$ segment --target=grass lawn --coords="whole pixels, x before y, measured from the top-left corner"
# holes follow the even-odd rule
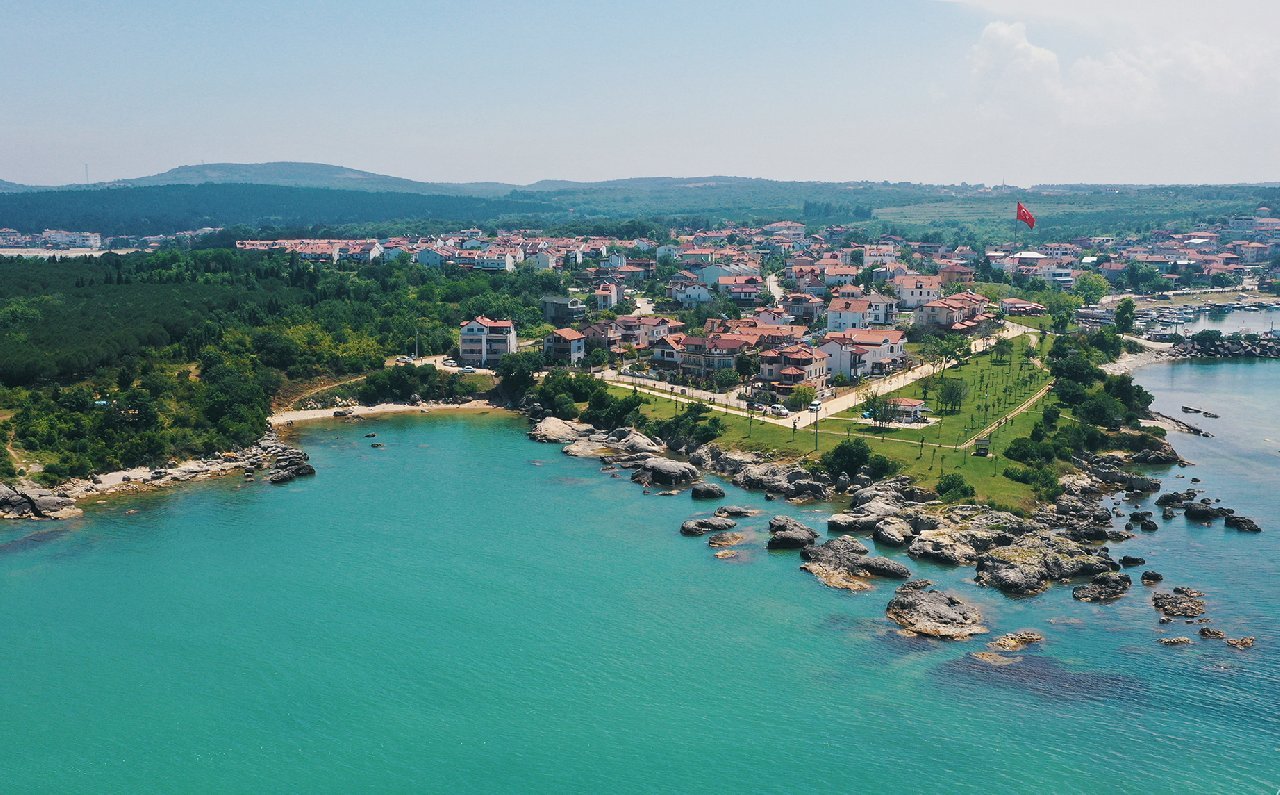
[[[873,451],[902,464],[902,472],[928,488],[934,486],[942,475],[957,471],[976,488],[979,500],[1025,511],[1034,507],[1035,499],[1030,487],[1003,477],[1002,472],[1011,463],[1001,455],[1010,441],[1029,432],[1033,424],[1041,418],[1043,409],[1054,399],[1051,394],[992,434],[992,457],[973,456],[972,451],[940,448],[928,443],[872,433],[869,426],[826,419],[819,422],[816,437],[813,426],[794,432],[787,427],[729,414],[718,414],[727,427],[716,443],[728,448],[772,454],[783,458],[813,461],[845,439],[856,436],[866,441]],[[649,401],[641,410],[648,418],[668,419],[683,406],[670,399],[648,395]],[[609,386],[610,392],[620,397],[631,393],[625,387]]]
[[[967,395],[957,411],[945,414],[935,413],[931,415],[937,422],[917,427],[884,429],[875,433],[884,438],[943,445],[960,445],[1021,405],[1049,381],[1049,372],[1036,366],[1021,354],[1027,336],[1013,339],[1014,353],[1007,362],[997,363],[990,354],[974,355],[966,364],[946,370],[946,376],[951,379],[959,378],[968,385]],[[932,406],[936,405],[937,387],[936,379],[927,396],[923,380],[890,393],[887,397],[905,397],[923,399]],[[856,407],[836,415],[836,422],[862,418],[862,407]]]

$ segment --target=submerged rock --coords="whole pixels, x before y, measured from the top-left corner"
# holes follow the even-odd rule
[[[721,532],[713,535],[708,538],[708,546],[713,547],[728,547],[740,545],[747,540],[746,534],[739,532]]]
[[[1198,598],[1181,593],[1157,593],[1152,593],[1152,600],[1153,606],[1167,617],[1179,617],[1192,618],[1202,615],[1205,611],[1205,602]]]
[[[717,507],[714,514],[718,516],[735,517],[747,517],[759,515],[761,511],[757,509],[748,508],[743,506],[731,505]]]
[[[1159,638],[1158,642],[1164,645],[1185,645],[1193,643],[1190,637],[1179,636],[1177,637],[1169,637]]]
[[[933,584],[928,580],[913,580],[900,586],[886,608],[886,617],[913,633],[934,637],[950,639],[965,639],[975,634],[982,634],[989,631],[982,623],[982,613],[975,607],[955,597],[929,588]]]
[[[1023,631],[1004,635],[987,644],[990,649],[1001,651],[1020,651],[1032,644],[1041,642],[1045,639],[1042,634],[1032,631]]]

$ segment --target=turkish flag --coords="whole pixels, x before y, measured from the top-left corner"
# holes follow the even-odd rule
[[[1035,225],[1035,218],[1029,210],[1019,201],[1017,204],[1016,216],[1016,220],[1024,222],[1030,229],[1034,229]]]

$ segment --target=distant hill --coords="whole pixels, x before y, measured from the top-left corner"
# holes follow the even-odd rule
[[[46,190],[0,194],[0,224],[28,233],[47,228],[95,230],[107,235],[137,235],[164,234],[210,226],[272,226],[304,228],[327,225],[362,224],[408,219],[479,223],[510,215],[535,215],[555,211],[555,206],[543,202],[405,193],[244,184],[172,185],[103,188],[96,190]]]
[[[458,195],[494,197],[504,195],[516,186],[497,183],[478,183],[462,184],[421,182],[326,164],[295,162],[271,162],[256,164],[221,163],[181,166],[158,174],[103,183],[75,184],[47,187],[24,185],[0,180],[0,193],[27,192],[38,190],[92,190],[105,188],[211,184],[250,184],[379,192],[414,193],[428,195]]]

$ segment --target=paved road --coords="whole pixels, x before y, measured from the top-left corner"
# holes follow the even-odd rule
[[[636,305],[636,310],[635,314],[639,316],[650,315],[655,314],[655,308],[653,300],[647,297],[641,295],[637,295],[633,298]]]
[[[783,296],[783,292],[779,282],[778,274],[769,274],[765,280],[765,284],[772,295],[775,302],[780,301]]]

